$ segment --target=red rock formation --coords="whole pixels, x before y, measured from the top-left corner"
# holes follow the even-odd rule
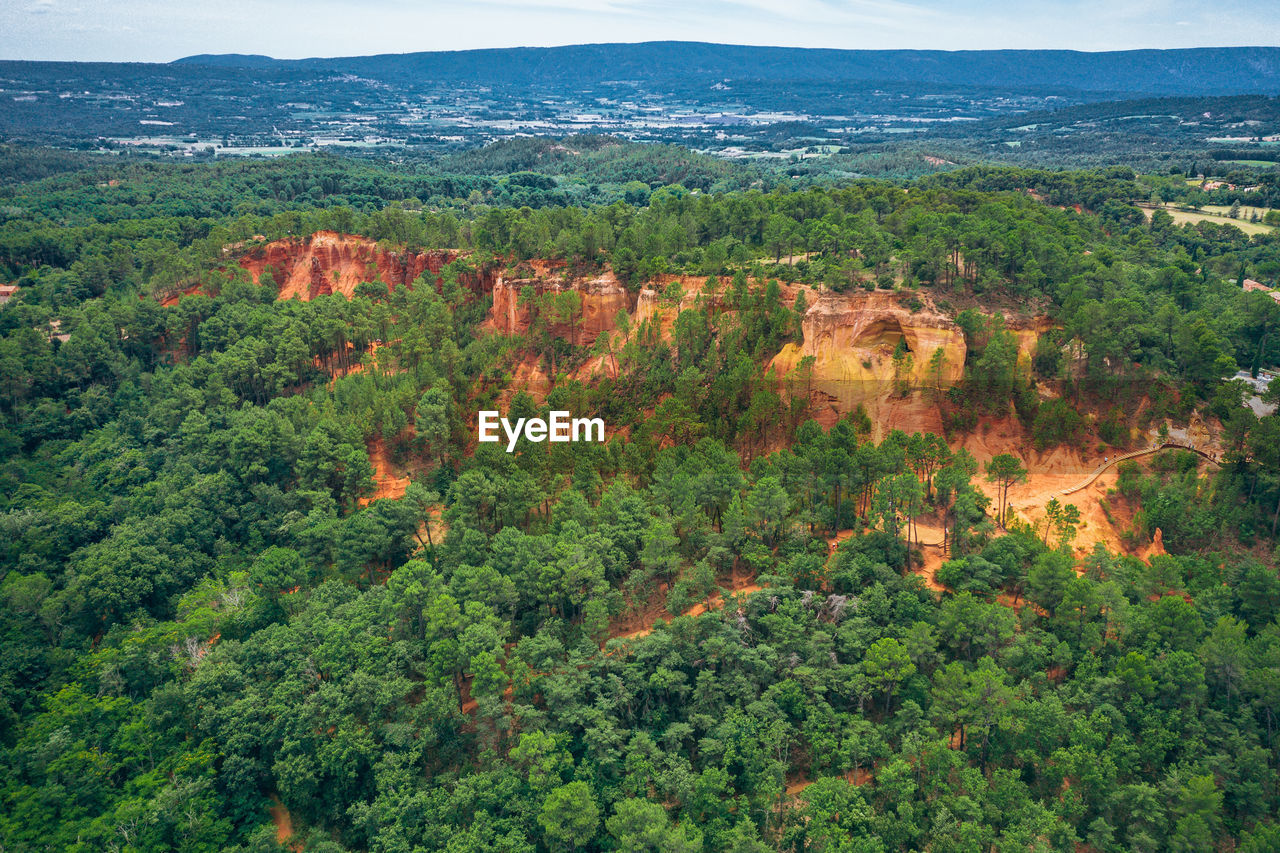
[[[1007,321],[1007,327],[1015,336],[1019,352],[1019,369],[1024,377],[1030,377],[1032,362],[1039,339],[1054,327],[1052,320],[1044,315],[1028,318],[1012,319]]]
[[[961,378],[967,350],[964,335],[952,320],[928,304],[913,311],[902,303],[903,294],[884,291],[835,293],[803,285],[784,285],[780,292],[784,304],[792,304],[802,288],[809,306],[802,324],[802,342],[785,345],[769,366],[778,378],[804,382],[811,396],[814,417],[832,422],[861,403],[896,427],[941,431],[941,414],[922,389],[949,387]],[[704,291],[705,278],[664,276],[632,295],[609,272],[596,278],[564,282],[555,270],[535,270],[535,277],[495,281],[489,326],[502,334],[522,334],[528,330],[532,319],[530,308],[519,300],[522,289],[532,287],[539,294],[572,288],[582,296],[582,315],[572,322],[553,325],[552,334],[589,347],[600,334],[614,330],[619,309],[628,311],[632,330],[647,322],[656,325],[661,336],[668,337],[676,315],[686,309],[718,310],[729,281],[722,280],[715,295]],[[1051,326],[1047,318],[1032,318],[1009,324],[1019,344],[1021,366],[1028,370],[1037,339]],[[901,371],[892,357],[901,343],[911,356]],[[918,392],[903,400],[894,388],[896,379]],[[812,372],[802,377],[796,371],[805,356],[813,356]],[[939,349],[945,358],[939,373],[930,369],[930,360]],[[671,284],[681,286],[678,303],[668,297]]]
[[[638,295],[632,325],[636,327],[645,322],[656,324],[661,335],[668,338],[673,328],[676,318],[680,312],[701,307],[714,313],[724,310],[722,295],[730,285],[728,278],[720,278],[715,294],[705,292],[705,279],[696,279],[686,276],[664,276],[642,288]],[[680,298],[677,302],[668,297],[668,289],[672,283],[679,285]],[[781,294],[784,305],[794,301],[794,293],[784,288]]]
[[[275,241],[252,250],[238,261],[257,282],[268,268],[273,268],[280,285],[279,299],[299,298],[305,301],[322,295],[341,293],[349,298],[359,283],[381,279],[391,291],[400,286],[408,286],[424,273],[439,274],[442,268],[460,255],[457,251],[396,252],[385,249],[367,238],[322,231],[301,239],[293,238]],[[470,283],[482,289],[484,280]]]
[[[1162,529],[1158,527],[1154,530],[1153,541],[1144,549],[1140,556],[1145,561],[1149,563],[1153,557],[1167,555],[1168,552],[1164,549]]]

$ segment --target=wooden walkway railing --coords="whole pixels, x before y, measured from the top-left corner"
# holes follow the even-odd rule
[[[1155,444],[1111,458],[1099,466],[1082,481],[1075,485],[1051,496],[1065,496],[1079,491],[1089,486],[1103,473],[1109,468],[1128,459],[1153,454],[1165,449],[1182,449],[1191,451],[1197,454],[1216,465],[1221,465],[1217,458],[1209,452],[1190,444],[1172,441]],[[941,547],[945,545],[945,541],[935,543],[915,542],[918,547]]]
[[[1063,497],[1081,490],[1089,486],[1104,472],[1109,468],[1125,460],[1158,452],[1164,449],[1172,448],[1189,450],[1196,453],[1215,464],[1220,464],[1216,458],[1208,452],[1193,445],[1172,441],[1153,445],[1112,458],[1100,465],[1086,478],[1078,484],[1059,492]]]

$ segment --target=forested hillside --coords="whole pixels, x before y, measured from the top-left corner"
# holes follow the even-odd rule
[[[1280,366],[1280,237],[1138,207],[1187,184],[1182,177],[970,167],[904,184],[863,180],[828,187],[764,186],[755,174],[668,147],[618,169],[635,150],[569,138],[566,153],[521,141],[420,168],[313,155],[239,164],[92,163],[5,152],[0,279],[18,286],[0,314],[0,848],[56,851],[611,851],[1268,851],[1280,848],[1280,575],[1280,417],[1243,406],[1256,389],[1223,378]],[[478,444],[475,414],[485,408],[524,418],[559,408],[606,421],[607,443]],[[1072,462],[1063,486],[1126,453],[1169,441],[1201,451],[1157,451],[1108,469],[1107,491],[1024,499],[1049,458]],[[847,333],[862,349],[845,361],[783,357],[823,347],[822,332]],[[1249,199],[1270,203],[1280,182],[1263,174]],[[924,350],[924,328],[950,343]]]

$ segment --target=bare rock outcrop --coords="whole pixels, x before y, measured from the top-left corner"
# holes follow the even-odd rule
[[[932,392],[945,390],[961,380],[968,350],[963,332],[953,319],[935,308],[926,295],[923,303],[904,304],[912,294],[884,291],[833,293],[806,285],[782,285],[779,293],[783,305],[792,306],[802,291],[809,306],[801,323],[801,342],[785,344],[767,367],[792,396],[806,393],[810,398],[810,415],[826,425],[863,404],[878,427],[943,432],[942,413]],[[676,316],[683,310],[703,310],[718,316],[734,313],[723,301],[729,280],[713,281],[709,291],[707,279],[665,275],[632,293],[610,271],[593,278],[569,279],[553,271],[494,283],[489,327],[500,334],[524,334],[534,321],[534,310],[549,311],[549,333],[582,346],[591,346],[599,336],[615,330],[619,313],[625,311],[632,331],[647,325],[663,338],[669,338]],[[1020,368],[1027,372],[1039,337],[1051,327],[1047,318],[1024,318],[1008,325],[1018,344]],[[536,310],[525,296],[526,287],[539,297],[573,291],[579,298],[557,306],[553,300],[543,300]],[[591,364],[613,366],[608,359],[596,359]]]
[[[885,292],[824,294],[809,306],[802,323],[802,343],[786,345],[770,365],[778,376],[806,382],[838,401],[840,410],[848,411],[856,404],[891,393],[896,382],[914,388],[949,387],[960,379],[967,350],[963,333],[950,318],[926,308],[913,312],[899,303],[896,294]],[[810,355],[813,359],[811,372],[801,377],[801,360]],[[943,361],[935,368],[932,359],[940,349]],[[906,357],[895,361],[894,353],[904,346]]]
[[[635,308],[635,297],[616,278],[611,271],[592,278],[566,282],[560,279],[506,279],[499,277],[493,282],[493,303],[489,319],[495,329],[504,334],[525,334],[534,320],[532,304],[521,298],[522,291],[529,286],[538,296],[576,292],[578,297],[576,310],[571,303],[562,310],[547,306],[544,310],[553,311],[550,320],[550,333],[578,345],[591,346],[599,336],[614,329],[619,310],[631,315]]]
[[[409,285],[425,272],[437,276],[444,266],[457,258],[459,253],[452,250],[394,252],[364,237],[321,231],[307,237],[279,240],[250,250],[238,262],[257,282],[271,268],[280,287],[279,298],[309,300],[322,295],[340,293],[350,298],[360,283],[381,280],[390,290]]]

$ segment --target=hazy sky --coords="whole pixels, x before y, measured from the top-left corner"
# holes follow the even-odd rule
[[[730,43],[849,48],[1066,48],[1082,50],[1237,45],[1280,45],[1280,4],[1272,0],[897,0],[481,0],[216,0],[0,0],[4,37],[0,42],[0,58],[23,59],[167,61],[195,53],[260,53],[283,58],[515,46],[674,39]]]

